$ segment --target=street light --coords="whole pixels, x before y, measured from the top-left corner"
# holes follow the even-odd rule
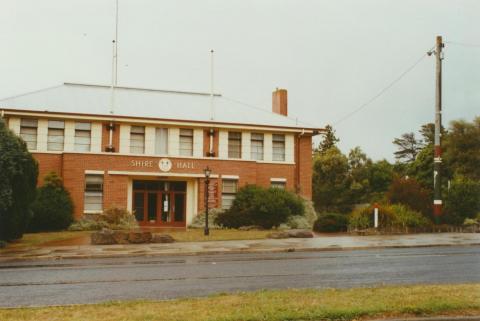
[[[209,197],[209,179],[211,174],[211,170],[208,166],[204,169],[205,181],[205,209],[206,207],[205,215],[205,224],[204,235],[207,236],[209,235],[208,216],[209,204],[208,205]]]

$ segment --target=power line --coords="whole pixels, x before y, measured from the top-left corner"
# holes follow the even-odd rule
[[[343,117],[333,124],[335,126],[351,117],[352,116],[369,105],[376,100],[385,93],[411,71],[427,56],[427,53],[424,53],[416,62],[409,67],[396,78],[385,87],[378,93],[374,96],[362,104],[354,110]],[[433,48],[433,47],[428,51],[429,53]]]
[[[227,97],[223,95],[221,97],[227,100],[241,105],[255,110],[270,114],[272,114],[272,112],[267,110],[264,108],[258,107],[248,103],[246,103],[236,99]],[[283,115],[283,116],[296,122],[296,124],[300,123],[304,125],[310,126],[313,128],[322,128],[322,126],[320,126],[306,122],[298,120],[298,117],[286,116]]]
[[[446,41],[445,43],[455,45],[466,47],[471,47],[480,48],[480,44],[465,43],[461,42],[450,41]]]

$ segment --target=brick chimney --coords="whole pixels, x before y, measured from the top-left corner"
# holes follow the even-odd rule
[[[281,89],[277,88],[272,94],[272,111],[275,113],[286,116],[288,115],[287,89]]]

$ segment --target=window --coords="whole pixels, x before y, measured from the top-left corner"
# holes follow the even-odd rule
[[[156,128],[155,147],[155,153],[161,155],[167,155],[168,153],[168,129],[166,128]]]
[[[286,183],[285,181],[271,181],[271,187],[274,188],[285,189]]]
[[[273,153],[272,157],[273,161],[285,161],[285,135],[273,134],[272,137],[272,143]]]
[[[75,125],[75,142],[74,149],[75,151],[84,152],[89,152],[91,147],[91,123],[85,122],[76,122]]]
[[[228,158],[241,158],[241,132],[228,132]]]
[[[21,119],[20,128],[20,134],[21,138],[25,141],[29,150],[36,150],[37,148],[37,133],[38,121],[35,119]]]
[[[52,151],[63,151],[64,147],[64,121],[54,120],[49,120],[48,123],[48,131],[47,146],[47,150]]]
[[[130,153],[139,154],[144,154],[145,150],[145,127],[143,126],[131,126],[130,135]]]
[[[260,133],[252,133],[251,136],[251,159],[254,160],[263,160],[264,158],[264,135]]]
[[[180,129],[180,138],[179,145],[180,151],[179,151],[181,156],[193,156],[193,130],[191,129]]]
[[[86,175],[85,178],[84,206],[84,211],[97,212],[101,212],[103,209],[103,175]]]
[[[236,195],[238,186],[238,180],[226,179],[222,181],[222,209],[229,209],[232,205]]]

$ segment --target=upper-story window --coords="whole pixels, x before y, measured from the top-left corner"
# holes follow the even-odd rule
[[[179,144],[179,152],[181,156],[193,156],[193,130],[191,129],[180,129]]]
[[[25,141],[29,150],[36,150],[37,148],[37,134],[38,120],[36,119],[26,119],[22,118],[20,124],[20,134],[21,138]]]
[[[277,134],[273,134],[272,137],[272,149],[273,153],[272,157],[273,161],[285,161],[285,135]]]
[[[264,158],[264,135],[261,133],[252,133],[251,136],[251,159],[254,160],[263,160]]]
[[[87,122],[76,122],[75,125],[75,132],[74,149],[75,151],[84,152],[89,152],[91,148],[91,123]]]
[[[228,157],[231,158],[241,158],[241,132],[228,132]]]
[[[56,120],[49,120],[48,123],[47,151],[63,151],[64,149],[64,131],[65,125],[64,121]]]
[[[145,127],[143,126],[131,126],[130,135],[130,153],[139,154],[144,154],[145,150]]]
[[[166,128],[156,128],[155,145],[155,154],[162,155],[167,155],[168,153],[168,129]]]

